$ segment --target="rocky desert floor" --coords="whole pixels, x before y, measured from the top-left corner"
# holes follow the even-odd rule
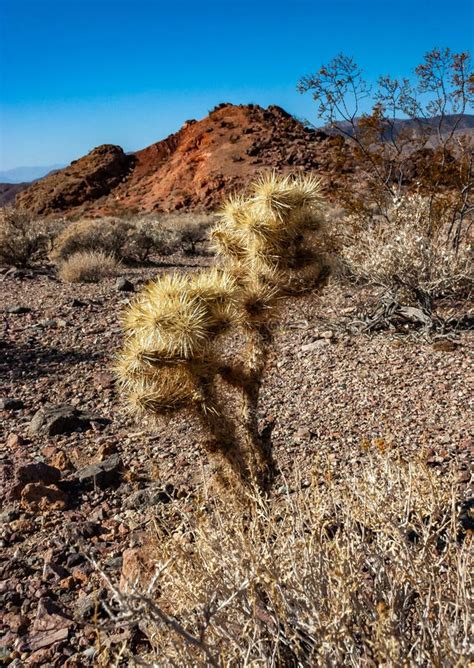
[[[0,341],[0,415],[2,426],[0,453],[1,501],[0,590],[4,612],[0,624],[0,665],[78,667],[98,664],[98,649],[120,647],[124,642],[138,654],[147,644],[139,629],[116,630],[108,624],[104,605],[110,596],[105,581],[90,559],[94,559],[114,583],[121,579],[124,551],[142,544],[155,520],[167,521],[176,503],[184,513],[206,478],[209,466],[199,446],[200,432],[192,420],[180,415],[159,426],[135,421],[116,392],[111,366],[121,340],[120,312],[133,294],[118,289],[114,278],[95,285],[63,284],[49,271],[5,271],[0,277],[2,331]],[[273,487],[275,495],[282,484],[301,485],[321,456],[339,462],[341,475],[375,443],[428,466],[455,486],[460,499],[469,499],[472,455],[473,337],[468,333],[438,341],[384,332],[370,336],[345,332],[340,322],[353,314],[361,300],[360,288],[330,282],[320,293],[285,304],[275,335],[275,346],[265,378],[260,410],[262,428],[270,432],[274,458],[280,470]],[[123,275],[138,289],[141,284],[176,264],[185,272],[209,259],[168,258],[167,265],[125,271]]]

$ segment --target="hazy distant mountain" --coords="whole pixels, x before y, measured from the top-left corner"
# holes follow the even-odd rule
[[[457,114],[450,114],[441,119],[439,116],[426,119],[395,119],[393,126],[395,136],[402,131],[410,130],[416,135],[421,132],[430,134],[435,138],[439,127],[441,135],[449,134],[454,128],[457,133],[468,134],[474,134],[474,115],[470,114],[466,114],[460,118]],[[351,135],[353,134],[353,129],[350,123],[345,121],[337,121],[331,129],[327,125],[323,128],[326,132],[333,133],[338,129],[344,133]],[[390,131],[388,124],[385,138],[388,138]]]
[[[30,182],[43,177],[53,171],[64,168],[64,164],[55,164],[57,165],[24,167],[19,167],[8,170],[0,171],[0,183],[17,184],[26,182]]]

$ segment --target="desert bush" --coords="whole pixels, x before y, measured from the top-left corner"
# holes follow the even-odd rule
[[[89,252],[77,252],[69,256],[60,266],[59,271],[59,275],[62,280],[75,283],[96,283],[103,279],[114,275],[117,273],[119,266],[117,261],[113,255],[107,254],[102,251],[91,251]]]
[[[34,216],[28,211],[12,207],[5,207],[0,212],[0,263],[22,267],[45,260],[52,247],[53,241],[64,225],[63,221],[59,220],[51,221],[39,219]]]
[[[185,276],[176,274],[161,277],[142,291],[124,315],[126,341],[116,367],[120,386],[134,411],[155,417],[171,410],[188,409],[197,414],[208,437],[203,445],[218,465],[223,486],[231,487],[229,479],[236,483],[265,478],[271,465],[258,431],[258,400],[263,373],[272,337],[272,315],[284,294],[290,289],[314,286],[322,279],[323,263],[318,244],[321,234],[321,221],[319,183],[312,177],[278,177],[269,174],[254,184],[248,197],[237,197],[228,202],[212,235],[222,268]],[[244,436],[239,439],[235,422],[229,418],[219,385],[221,381],[236,393],[242,407]],[[222,356],[223,336],[239,334],[247,341],[242,357],[233,364],[224,363]]]
[[[213,214],[193,213],[176,213],[164,214],[160,217],[160,221],[167,230],[173,233],[176,246],[186,254],[193,255],[197,253],[209,239],[209,233],[217,219]]]
[[[54,254],[55,260],[62,261],[77,253],[82,253],[100,251],[118,257],[122,257],[122,250],[126,244],[128,235],[133,225],[115,218],[106,217],[101,219],[86,219],[71,223],[56,240]]]
[[[455,53],[448,49],[436,49],[425,54],[423,61],[417,66],[411,79],[382,76],[373,87],[365,79],[362,71],[353,59],[343,54],[337,56],[314,73],[301,79],[297,87],[301,93],[310,92],[317,105],[317,113],[341,140],[339,146],[342,159],[349,159],[354,165],[354,176],[350,179],[335,179],[327,186],[349,212],[370,214],[374,207],[382,216],[387,203],[401,196],[407,189],[429,197],[434,205],[425,215],[437,217],[438,200],[443,200],[447,191],[451,194],[448,233],[449,240],[455,248],[468,237],[474,209],[474,158],[472,137],[464,133],[464,116],[474,105],[474,73],[468,52]],[[360,113],[367,104],[372,106],[371,113]],[[402,123],[399,118],[408,119]]]
[[[133,218],[130,222],[133,224],[128,234],[125,250],[126,255],[133,259],[143,262],[147,260],[150,254],[163,255],[167,255],[172,253],[178,248],[179,242],[178,233],[172,228],[163,224],[161,220],[151,216],[144,215]]]
[[[270,503],[255,493],[245,515],[227,502],[205,498],[193,503],[194,511],[183,514],[179,526],[171,534],[168,526],[157,525],[154,556],[146,572],[142,569],[140,587],[134,581],[120,591],[111,585],[117,606],[113,616],[117,626],[139,622],[155,649],[147,665],[234,666],[466,666],[469,657],[471,564],[470,554],[471,536],[463,532],[453,491],[456,487],[419,462],[406,462],[379,442],[360,454],[355,465],[341,471],[339,463],[318,460],[305,488],[298,483]]]
[[[350,275],[393,292],[403,291],[405,300],[420,298],[425,304],[443,296],[465,297],[472,288],[472,247],[466,238],[456,249],[448,239],[450,216],[449,208],[439,208],[437,212],[433,212],[433,203],[429,198],[418,195],[404,195],[393,199],[383,215],[350,215],[345,221],[347,233],[341,251],[343,265]]]
[[[99,251],[113,255],[118,259],[126,262],[135,261],[145,261],[151,253],[160,254],[166,254],[172,252],[176,246],[173,232],[162,225],[158,219],[143,215],[128,220],[108,217],[100,219],[86,219],[70,224],[56,240],[54,256],[57,260],[64,260],[76,252]]]
[[[182,226],[179,230],[180,240],[180,246],[185,253],[191,255],[196,255],[197,245],[205,242],[206,240],[209,226],[207,221],[197,224],[192,222]]]

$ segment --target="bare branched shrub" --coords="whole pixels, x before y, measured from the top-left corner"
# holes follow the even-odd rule
[[[28,211],[11,207],[5,207],[0,212],[0,263],[22,267],[45,260],[50,252],[55,238],[64,225],[62,220],[49,221],[36,218]]]
[[[155,558],[138,587],[133,582],[114,590],[117,607],[113,615],[116,625],[140,623],[156,651],[149,665],[224,666],[460,666],[468,664],[472,575],[470,552],[472,537],[464,534],[458,520],[459,511],[454,498],[454,486],[418,462],[407,463],[378,444],[362,454],[355,468],[344,471],[327,461],[318,461],[309,488],[287,491],[271,503],[256,494],[245,513],[217,500],[194,503],[195,512],[183,514],[181,526],[171,536],[168,527],[157,528]]]
[[[160,255],[167,255],[173,253],[177,248],[179,244],[178,234],[175,230],[163,224],[160,218],[153,217],[148,215],[142,215],[133,218],[128,222],[133,225],[128,234],[124,254],[131,259],[135,259],[141,262],[146,261],[151,254]]]
[[[456,250],[448,240],[449,212],[441,207],[435,215],[431,199],[418,195],[404,195],[393,200],[383,216],[353,215],[346,218],[345,225],[348,232],[341,250],[341,257],[345,267],[353,277],[369,282],[392,292],[403,291],[405,300],[415,301],[422,295],[425,304],[437,298],[446,296],[465,297],[472,288],[472,247],[466,239]],[[437,222],[434,230],[433,221]]]
[[[430,210],[436,219],[437,200],[450,193],[450,223],[447,229],[449,242],[456,248],[468,237],[474,211],[474,158],[472,138],[462,132],[464,115],[474,104],[474,74],[469,54],[465,52],[456,53],[447,48],[432,50],[425,55],[422,63],[416,67],[412,79],[381,76],[374,87],[367,82],[361,69],[353,59],[343,54],[337,56],[314,73],[301,79],[297,87],[301,93],[310,92],[317,105],[317,113],[340,138],[339,151],[354,163],[355,173],[353,180],[334,180],[328,187],[349,212],[370,214],[373,209],[383,216],[385,207],[409,189],[430,198],[434,205]],[[371,113],[362,113],[361,109],[369,104],[372,108]],[[406,118],[402,125],[400,118]]]
[[[71,255],[60,265],[59,271],[59,275],[62,280],[75,283],[96,283],[103,279],[114,275],[118,272],[119,264],[113,255],[107,254],[101,251],[93,251],[89,252],[78,252]]]

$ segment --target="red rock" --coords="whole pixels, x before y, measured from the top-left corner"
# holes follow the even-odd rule
[[[122,592],[132,592],[136,589],[146,588],[154,574],[158,555],[158,551],[156,546],[147,545],[142,547],[126,549],[123,553],[122,569],[119,587]]]
[[[54,485],[47,486],[42,483],[29,483],[23,490],[21,494],[21,506],[26,509],[31,511],[58,510],[62,510],[66,508],[68,503],[68,499],[67,494]]]
[[[458,475],[457,481],[460,483],[469,483],[471,478],[471,474],[469,470],[464,470],[466,471],[461,471]]]
[[[76,580],[73,576],[69,576],[67,577],[62,579],[59,583],[59,587],[64,590],[68,591],[74,588],[76,584]]]
[[[78,567],[72,569],[72,573],[71,571],[72,576],[75,580],[83,583],[87,583],[89,579],[89,577],[86,572],[82,569]]]
[[[29,655],[28,660],[28,666],[37,667],[44,666],[48,665],[53,657],[54,650],[49,647],[45,647],[34,652]]]
[[[2,617],[2,623],[9,628],[10,631],[14,633],[21,634],[25,631],[29,623],[28,618],[20,614],[12,613],[5,613]]]
[[[27,484],[32,483],[42,483],[46,485],[56,483],[59,481],[61,474],[59,470],[42,462],[25,462],[21,456],[18,458],[14,458],[12,462],[2,465],[1,477],[5,479],[0,488],[2,492],[6,493],[6,497],[13,500],[20,498],[22,491]]]
[[[254,179],[255,173],[255,155],[262,168],[277,168],[283,171],[300,167],[330,172],[334,181],[341,172],[333,168],[341,153],[347,152],[349,172],[354,168],[342,138],[337,139],[337,157],[331,149],[336,140],[320,132],[320,141],[307,141],[308,132],[304,125],[277,106],[264,109],[256,105],[241,105],[221,104],[202,120],[186,125],[169,137],[126,157],[120,147],[108,145],[98,147],[69,166],[44,178],[18,194],[17,205],[39,214],[48,215],[63,212],[69,215],[75,213],[106,214],[115,215],[117,211],[138,210],[145,211],[168,210],[212,209],[221,204],[224,197]],[[290,137],[297,141],[289,156],[288,150]]]
[[[56,446],[48,445],[41,449],[41,453],[44,458],[51,459],[58,452],[58,448]]]
[[[74,468],[72,463],[67,455],[62,451],[58,451],[51,459],[51,464],[55,467],[61,471],[69,470]]]
[[[69,628],[74,625],[73,621],[67,617],[58,605],[48,598],[44,596],[39,602],[36,617],[30,634],[27,641],[31,650],[35,651],[45,647],[49,647],[57,642],[67,639],[69,634]]]
[[[23,438],[19,435],[14,433],[10,433],[12,434],[9,434],[6,441],[6,445],[7,449],[12,450],[14,450],[20,446],[24,445],[25,442]]]

